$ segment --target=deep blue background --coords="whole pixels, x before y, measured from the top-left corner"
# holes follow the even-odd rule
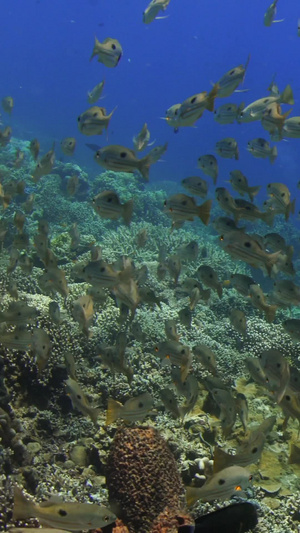
[[[214,153],[215,141],[227,136],[235,136],[240,146],[240,161],[218,158],[220,169],[219,183],[227,179],[229,170],[238,168],[244,172],[252,185],[282,180],[293,188],[299,179],[300,139],[289,139],[278,144],[278,158],[273,166],[266,160],[255,160],[246,150],[247,140],[260,136],[270,139],[259,123],[221,126],[213,120],[213,115],[206,112],[195,128],[181,128],[177,135],[162,119],[167,108],[202,90],[210,90],[211,82],[215,82],[229,69],[245,62],[250,52],[251,58],[243,88],[247,88],[250,92],[233,94],[229,99],[216,99],[216,107],[228,101],[249,103],[268,94],[267,89],[274,74],[281,91],[290,82],[295,98],[292,115],[300,115],[300,39],[297,35],[297,26],[300,10],[297,0],[279,0],[276,18],[285,18],[284,22],[267,28],[263,24],[263,15],[271,0],[171,0],[166,13],[168,17],[145,26],[142,21],[142,14],[148,0],[1,0],[0,33],[1,96],[12,95],[16,101],[11,119],[2,112],[2,119],[13,126],[13,135],[24,139],[39,138],[44,152],[49,149],[54,139],[58,142],[65,136],[75,136],[78,144],[73,160],[89,169],[91,178],[100,171],[85,143],[92,142],[101,145],[116,143],[131,147],[133,137],[147,121],[152,137],[159,144],[170,142],[163,162],[155,164],[150,171],[151,182],[166,179],[179,181],[188,175],[201,174],[197,169],[197,158],[204,153]],[[100,104],[106,107],[108,112],[118,106],[110,124],[109,137],[84,137],[77,130],[77,116],[88,108],[86,93],[104,78],[106,82],[103,99]],[[94,58],[90,63],[95,34],[101,42],[107,37],[117,38],[123,46],[124,55],[116,68],[108,69]]]

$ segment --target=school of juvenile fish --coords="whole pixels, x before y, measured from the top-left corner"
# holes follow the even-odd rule
[[[160,312],[166,304],[177,311],[162,323],[163,335],[153,346],[152,355],[157,367],[167,372],[172,384],[159,390],[160,401],[147,390],[146,380],[141,381],[140,394],[110,396],[104,401],[106,414],[104,423],[102,399],[92,403],[80,383],[73,354],[62,347],[67,376],[64,386],[76,416],[87,417],[96,430],[101,425],[143,423],[149,416],[154,420],[161,407],[171,417],[182,422],[201,404],[212,402],[218,418],[217,428],[225,443],[240,431],[235,453],[225,450],[216,439],[212,451],[213,467],[203,486],[188,487],[186,494],[188,506],[200,501],[225,500],[251,492],[253,475],[246,468],[260,460],[269,435],[276,423],[276,416],[271,416],[256,427],[249,428],[250,416],[247,396],[223,379],[219,370],[218,350],[204,342],[192,345],[187,332],[198,326],[197,305],[208,309],[226,299],[227,295],[238,295],[236,303],[228,308],[228,329],[235,332],[241,345],[249,338],[249,316],[258,316],[270,324],[276,321],[294,343],[300,343],[300,319],[283,313],[300,306],[300,286],[295,279],[298,273],[295,245],[288,237],[272,229],[275,224],[289,222],[295,214],[296,203],[283,174],[281,182],[270,181],[265,188],[256,176],[245,175],[239,160],[244,149],[254,157],[275,165],[282,140],[300,137],[300,118],[282,107],[296,104],[292,88],[288,83],[281,92],[274,81],[252,101],[243,84],[254,60],[249,55],[244,62],[234,67],[227,62],[224,70],[217,73],[213,84],[207,79],[204,87],[194,86],[194,93],[177,103],[170,102],[162,120],[180,136],[183,128],[194,128],[204,113],[221,126],[238,123],[245,133],[249,123],[258,123],[256,137],[249,136],[244,146],[234,138],[220,133],[219,140],[211,146],[211,153],[202,153],[200,144],[198,159],[193,162],[202,175],[186,175],[171,194],[162,201],[161,212],[170,228],[170,235],[200,221],[208,235],[214,234],[216,249],[236,262],[236,270],[224,278],[216,266],[208,264],[205,248],[200,240],[184,241],[177,249],[157,244],[157,255],[150,264],[136,265],[136,259],[147,245],[150,236],[146,225],[135,234],[132,256],[121,256],[114,263],[106,258],[105,251],[95,242],[89,248],[89,258],[80,259],[81,235],[76,221],[66,230],[71,240],[70,250],[76,257],[72,268],[65,268],[51,247],[52,233],[51,220],[42,219],[35,209],[35,191],[46,182],[55,168],[58,148],[71,161],[83,136],[107,135],[100,146],[88,145],[94,152],[94,160],[101,168],[117,174],[115,190],[104,187],[91,198],[87,193],[84,199],[97,218],[110,220],[115,227],[126,225],[129,232],[140,200],[134,195],[125,201],[118,191],[118,173],[125,173],[130,184],[139,179],[146,187],[151,177],[151,168],[167,152],[168,144],[155,145],[155,140],[150,142],[149,118],[125,146],[108,142],[118,104],[108,110],[98,105],[104,88],[109,92],[105,78],[87,92],[88,109],[82,111],[74,120],[81,137],[76,139],[74,132],[43,151],[37,138],[30,140],[27,151],[18,148],[14,154],[13,165],[14,170],[26,169],[31,185],[1,176],[0,193],[2,216],[0,223],[1,248],[7,253],[6,288],[9,299],[0,309],[0,345],[8,351],[28,352],[39,376],[46,372],[54,350],[53,342],[36,306],[30,305],[14,279],[16,269],[31,280],[33,269],[39,269],[38,290],[51,298],[47,312],[49,321],[59,327],[68,321],[72,323],[86,343],[93,339],[95,318],[101,307],[111,300],[118,311],[118,325],[111,343],[98,343],[95,360],[113,375],[122,374],[130,387],[136,374],[129,357],[130,338],[143,344],[146,335],[138,319],[138,310],[142,307]],[[283,429],[292,418],[300,421],[300,374],[295,362],[287,359],[279,346],[246,357],[244,373],[284,416]],[[46,531],[75,531],[98,529],[114,522],[117,516],[109,508],[75,502],[49,502],[39,504],[27,499],[17,485],[14,490],[14,520],[36,517]],[[104,68],[116,68],[123,57],[122,45],[115,36],[95,40],[90,60],[96,57]],[[1,105],[10,122],[0,132],[0,150],[10,146],[16,113],[14,96],[2,96]],[[152,0],[144,9],[142,22],[146,25],[167,17],[170,0]],[[72,202],[80,189],[81,178],[73,173],[66,181],[66,195]],[[265,12],[262,23],[267,27],[285,20],[275,18],[278,0],[274,0]],[[239,166],[225,175],[222,168],[222,157]],[[72,288],[74,279],[86,289],[79,293]],[[238,92],[245,92],[242,103],[233,101]],[[167,298],[156,289],[163,286],[169,290]],[[199,363],[203,377],[197,378],[195,368]],[[6,216],[7,207],[14,208],[13,217]],[[212,210],[219,215],[212,220]],[[230,97],[230,104],[221,102]]]

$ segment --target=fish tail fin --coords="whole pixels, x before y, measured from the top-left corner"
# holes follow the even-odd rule
[[[201,496],[201,489],[194,487],[186,487],[186,498],[187,506],[190,507],[194,505]]]
[[[102,408],[92,408],[90,413],[90,417],[94,425],[97,426],[97,420],[100,414],[103,410]]]
[[[213,461],[213,474],[217,473],[227,467],[230,466],[230,457],[222,448],[216,447],[214,448]]]
[[[294,200],[290,202],[290,213],[295,214],[295,205],[296,199],[294,199]]]
[[[262,219],[268,226],[272,227],[274,223],[275,212],[271,210],[270,210],[263,213]]]
[[[289,110],[280,116],[282,117],[281,118],[280,121],[278,125],[278,130],[280,137],[280,141],[282,138],[282,133],[284,125],[284,123],[286,119],[290,114],[292,110],[292,109]]]
[[[290,245],[290,247],[289,245],[286,251],[286,254],[289,260],[291,260],[293,256],[294,252],[294,246]]]
[[[252,186],[254,187],[249,187],[249,197],[252,203],[254,201],[254,197],[257,195],[261,188],[261,186]]]
[[[125,376],[126,376],[128,383],[131,384],[133,377],[134,373],[132,368],[130,367],[125,367],[123,371]]]
[[[142,175],[146,181],[149,181],[149,172],[151,164],[151,160],[149,156],[148,155],[146,156],[140,160],[140,165],[139,169]]]
[[[105,129],[107,130],[111,119],[118,106],[116,105],[108,116],[107,115],[108,121],[106,125],[105,124]]]
[[[198,215],[204,225],[208,225],[209,220],[210,216],[210,213],[212,205],[212,200],[206,200],[202,205],[198,206]]]
[[[35,510],[36,504],[27,499],[20,488],[15,485],[14,488],[14,503],[13,516],[13,520],[26,519],[35,516],[36,511]]]
[[[123,407],[121,403],[117,401],[112,398],[109,398],[108,401],[107,413],[106,418],[106,425],[109,425],[115,422],[118,418],[120,414],[121,408]]]
[[[178,409],[180,418],[182,419],[180,420],[183,420],[188,412],[189,412],[189,407],[185,405],[178,407]]]
[[[123,211],[122,215],[125,223],[128,227],[130,225],[133,213],[133,199],[131,199],[124,204],[123,205]]]
[[[241,123],[241,118],[240,116],[242,111],[243,111],[245,107],[245,103],[243,102],[238,106],[237,113],[237,117],[236,119],[239,124]]]
[[[277,263],[280,258],[281,255],[282,257],[282,252],[280,251],[279,251],[269,254],[268,260],[265,266],[266,266],[267,274],[270,276],[268,277],[272,277],[272,274],[277,273],[278,271],[277,267]]]
[[[93,49],[92,54],[90,58],[90,62],[96,55],[98,55],[99,51],[98,53],[98,48],[100,44],[100,43],[96,36],[95,35],[95,40]]]
[[[214,110],[214,106],[215,98],[216,98],[219,87],[219,85],[217,84],[215,84],[212,89],[208,95],[207,100],[207,104],[206,109],[211,112],[215,111]]]
[[[285,210],[285,220],[287,221],[289,218],[290,214],[294,214],[295,212],[295,198],[294,200],[290,202],[287,206]]]
[[[222,298],[223,288],[221,283],[218,284],[220,285],[218,285],[216,290],[217,290],[218,297],[221,299]]]
[[[283,103],[291,105],[294,105],[295,102],[294,101],[293,92],[291,86],[288,84],[283,91],[280,96],[280,102]]]
[[[275,318],[276,312],[278,308],[276,305],[269,305],[265,310],[265,317],[268,323],[272,323],[273,322]]]
[[[270,162],[272,163],[276,160],[278,153],[277,148],[278,147],[274,146],[271,151],[269,158],[270,158]]]
[[[202,291],[202,300],[206,301],[207,303],[210,298],[211,294],[211,290],[210,289],[206,289]]]

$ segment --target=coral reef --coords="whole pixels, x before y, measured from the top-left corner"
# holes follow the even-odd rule
[[[121,513],[120,517],[128,528],[129,533],[176,533],[179,526],[193,524],[192,520],[187,513],[185,506],[184,488],[178,471],[176,462],[166,442],[154,428],[137,427],[133,428],[123,427],[118,429],[113,441],[107,460],[106,475],[110,501],[116,504]]]

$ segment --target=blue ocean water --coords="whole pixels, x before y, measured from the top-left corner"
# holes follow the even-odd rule
[[[249,89],[249,92],[235,93],[228,99],[216,99],[216,107],[226,102],[249,103],[268,94],[267,88],[274,74],[281,92],[289,82],[294,90],[295,104],[291,115],[299,115],[300,73],[298,66],[300,47],[300,39],[297,35],[297,26],[300,10],[297,2],[279,0],[276,18],[285,20],[270,27],[263,26],[263,16],[271,0],[253,0],[249,2],[238,0],[171,0],[163,20],[156,20],[149,25],[143,24],[142,15],[148,0],[2,0],[0,41],[1,53],[1,96],[14,96],[15,106],[11,119],[2,115],[3,122],[12,124],[13,136],[24,139],[39,138],[43,151],[48,151],[54,139],[58,144],[65,136],[75,136],[78,144],[73,159],[88,170],[91,177],[100,171],[85,143],[90,142],[103,146],[114,143],[132,147],[132,137],[139,132],[145,121],[156,144],[170,143],[163,162],[156,163],[150,170],[150,181],[170,180],[178,182],[188,175],[201,174],[196,165],[199,155],[215,152],[215,143],[223,137],[232,136],[238,141],[240,152],[239,161],[218,158],[220,167],[219,185],[224,183],[230,170],[241,169],[252,185],[283,180],[294,191],[299,177],[300,139],[291,139],[278,143],[278,158],[273,166],[268,160],[255,159],[246,151],[247,141],[255,137],[270,138],[259,122],[248,124],[221,125],[215,122],[211,113],[206,112],[193,128],[183,128],[176,134],[161,117],[165,116],[166,109],[197,92],[209,89],[226,71],[240,64],[245,64],[249,53],[251,57],[242,89]],[[89,107],[86,94],[105,77],[106,82],[102,104],[109,111],[118,106],[110,124],[108,136],[84,137],[77,129],[77,117]],[[89,62],[95,35],[101,42],[107,37],[118,38],[123,48],[124,54],[117,68],[107,68],[95,58]]]

